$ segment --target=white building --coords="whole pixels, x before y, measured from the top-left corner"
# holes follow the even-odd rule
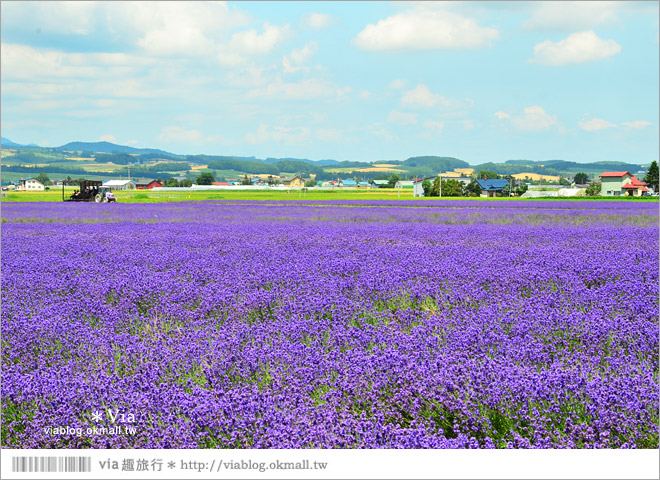
[[[25,191],[44,191],[45,187],[42,183],[34,178],[29,178],[25,179],[21,179],[19,183],[16,187],[16,190]]]
[[[104,183],[103,186],[110,187],[111,190],[127,190],[136,188],[136,182],[133,180],[109,180]]]

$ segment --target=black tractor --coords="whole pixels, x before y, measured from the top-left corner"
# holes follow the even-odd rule
[[[91,202],[102,203],[115,202],[116,198],[112,192],[111,192],[109,187],[104,187],[101,181],[86,180],[84,181],[80,181],[80,189],[75,191],[66,201],[85,202]]]

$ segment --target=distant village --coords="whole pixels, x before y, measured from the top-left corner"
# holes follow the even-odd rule
[[[395,173],[388,180],[380,179],[365,181],[349,178],[317,182],[314,175],[297,174],[289,177],[259,174],[250,176],[246,175],[240,180],[216,181],[211,173],[203,173],[194,180],[181,176],[174,176],[166,180],[159,178],[109,179],[99,183],[110,191],[135,190],[164,191],[185,188],[195,190],[250,189],[381,189],[412,190],[414,197],[443,196],[474,196],[485,197],[518,196],[527,198],[544,197],[601,196],[642,196],[657,195],[657,185],[648,184],[627,171],[609,171],[598,175],[598,181],[588,181],[586,174],[576,174],[573,181],[557,176],[523,173],[501,176],[491,172],[476,172],[471,168],[457,168],[453,171],[441,172],[436,176],[402,181]],[[45,176],[41,178],[27,177],[14,182],[3,182],[2,191],[44,191],[52,188],[78,185],[75,180],[63,180],[51,181]],[[636,172],[641,177],[646,172]]]

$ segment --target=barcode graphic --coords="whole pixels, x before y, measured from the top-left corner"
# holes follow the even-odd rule
[[[70,457],[40,456],[21,456],[19,457],[12,457],[12,472],[91,472],[91,457],[82,457],[84,456]]]

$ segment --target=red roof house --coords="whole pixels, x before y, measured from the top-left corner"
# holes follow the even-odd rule
[[[622,172],[605,172],[600,175],[601,181],[601,194],[608,196],[617,196],[621,195],[632,196],[640,196],[649,190],[645,187],[645,183],[639,180],[629,172],[624,171]]]

